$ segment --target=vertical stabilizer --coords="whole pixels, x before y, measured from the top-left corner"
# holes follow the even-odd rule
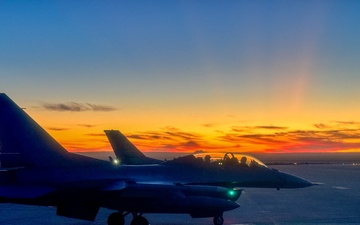
[[[39,125],[7,96],[6,94],[0,92],[0,162],[2,168],[17,167],[46,167],[50,166],[54,167],[59,166],[71,166],[72,163],[83,157],[69,153]]]
[[[159,160],[146,157],[139,149],[135,146],[118,130],[107,130],[103,131],[105,132],[117,158],[120,160],[121,164],[133,165],[146,164],[154,164],[162,162]]]

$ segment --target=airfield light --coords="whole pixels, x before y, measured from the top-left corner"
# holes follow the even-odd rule
[[[116,166],[117,165],[121,162],[117,159],[114,159],[113,162]]]

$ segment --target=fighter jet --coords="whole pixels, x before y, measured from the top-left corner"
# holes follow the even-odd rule
[[[105,130],[105,132],[116,156],[118,161],[111,160],[109,161],[115,165],[125,164],[128,165],[136,165],[159,164],[183,167],[192,166],[211,168],[215,171],[218,169],[222,170],[226,169],[230,177],[234,176],[230,174],[234,171],[237,175],[242,174],[237,176],[237,180],[229,183],[223,182],[205,183],[208,185],[220,186],[230,188],[250,187],[273,188],[279,180],[274,179],[274,183],[266,178],[274,172],[278,172],[277,170],[268,168],[264,163],[252,156],[244,154],[227,152],[228,153],[220,153],[216,152],[208,153],[196,153],[173,159],[175,160],[163,161],[147,157],[118,130]],[[297,184],[292,187],[290,183],[286,187],[282,185],[282,188],[297,188],[299,184]],[[292,180],[291,176],[280,178],[277,179]],[[214,178],[220,180],[223,178]],[[279,185],[277,189],[281,188]],[[308,185],[304,183],[305,186]]]
[[[67,151],[40,126],[5,94],[0,94],[0,202],[46,206],[56,206],[57,215],[73,218],[94,221],[100,206],[116,211],[108,217],[108,225],[124,225],[127,214],[133,214],[132,225],[149,225],[142,213],[176,213],[189,214],[193,217],[214,217],[213,224],[218,225],[224,224],[223,212],[240,207],[235,201],[240,197],[241,189],[235,187],[250,186],[281,188],[297,188],[311,186],[312,183],[303,179],[277,171],[268,169],[260,164],[249,168],[247,172],[228,160],[229,154],[225,155],[222,159],[209,161],[206,155],[202,161],[194,156],[177,159],[163,163],[152,165],[127,165],[115,166],[109,162],[74,154]]]

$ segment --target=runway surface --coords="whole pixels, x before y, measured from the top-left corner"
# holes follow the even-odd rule
[[[272,224],[276,225],[287,224],[360,224],[360,165],[344,164],[326,164],[324,165],[292,165],[270,166],[281,171],[296,175],[314,182],[321,183],[320,185],[302,189],[279,190],[271,189],[259,189],[249,188],[244,191],[238,202],[242,207],[224,214],[225,224],[229,225],[248,224]],[[9,204],[0,204],[0,223],[7,225],[37,225],[41,224],[64,225],[106,225],[107,216],[113,211],[103,209],[100,210],[95,222],[90,222],[55,216],[56,209],[51,207],[26,206]],[[212,225],[212,218],[198,219],[194,219],[187,215],[159,214],[144,214],[152,225]],[[126,216],[126,224],[130,224],[131,216]]]

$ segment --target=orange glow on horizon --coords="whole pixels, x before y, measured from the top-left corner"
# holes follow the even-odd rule
[[[243,131],[235,130],[223,133],[219,132],[211,135],[192,132],[186,132],[178,130],[169,131],[165,130],[124,133],[134,145],[144,152],[175,152],[192,153],[199,150],[207,152],[252,152],[275,153],[300,153],[323,152],[359,152],[360,146],[359,142],[346,140],[348,134],[339,132],[337,137],[332,137],[334,131],[317,131],[309,130],[305,131],[295,130],[268,132],[261,133],[256,129],[264,129],[257,127],[253,131],[249,131],[249,126]],[[112,151],[111,147],[105,135],[101,133],[90,133],[95,128],[79,129],[77,132],[55,131],[50,132],[68,151],[75,152],[102,151]],[[274,127],[273,129],[286,129],[284,128],[278,128]],[[329,141],[330,138],[335,139],[335,141]],[[338,140],[342,136],[343,140]],[[270,126],[265,129],[270,129]]]
[[[286,118],[282,120],[278,117],[266,117],[265,113],[256,120],[251,120],[248,114],[245,119],[245,114],[231,115],[224,113],[217,117],[213,111],[206,115],[196,114],[187,115],[183,114],[161,114],[153,116],[156,112],[145,114],[133,114],[119,111],[109,112],[59,112],[30,109],[26,111],[59,142],[69,151],[74,152],[105,151],[113,151],[103,131],[109,129],[118,129],[143,152],[176,152],[191,153],[201,150],[207,152],[253,152],[276,153],[299,153],[322,152],[360,152],[360,122],[327,120],[329,122],[315,123],[308,118],[293,120]],[[273,121],[269,125],[266,121]]]

